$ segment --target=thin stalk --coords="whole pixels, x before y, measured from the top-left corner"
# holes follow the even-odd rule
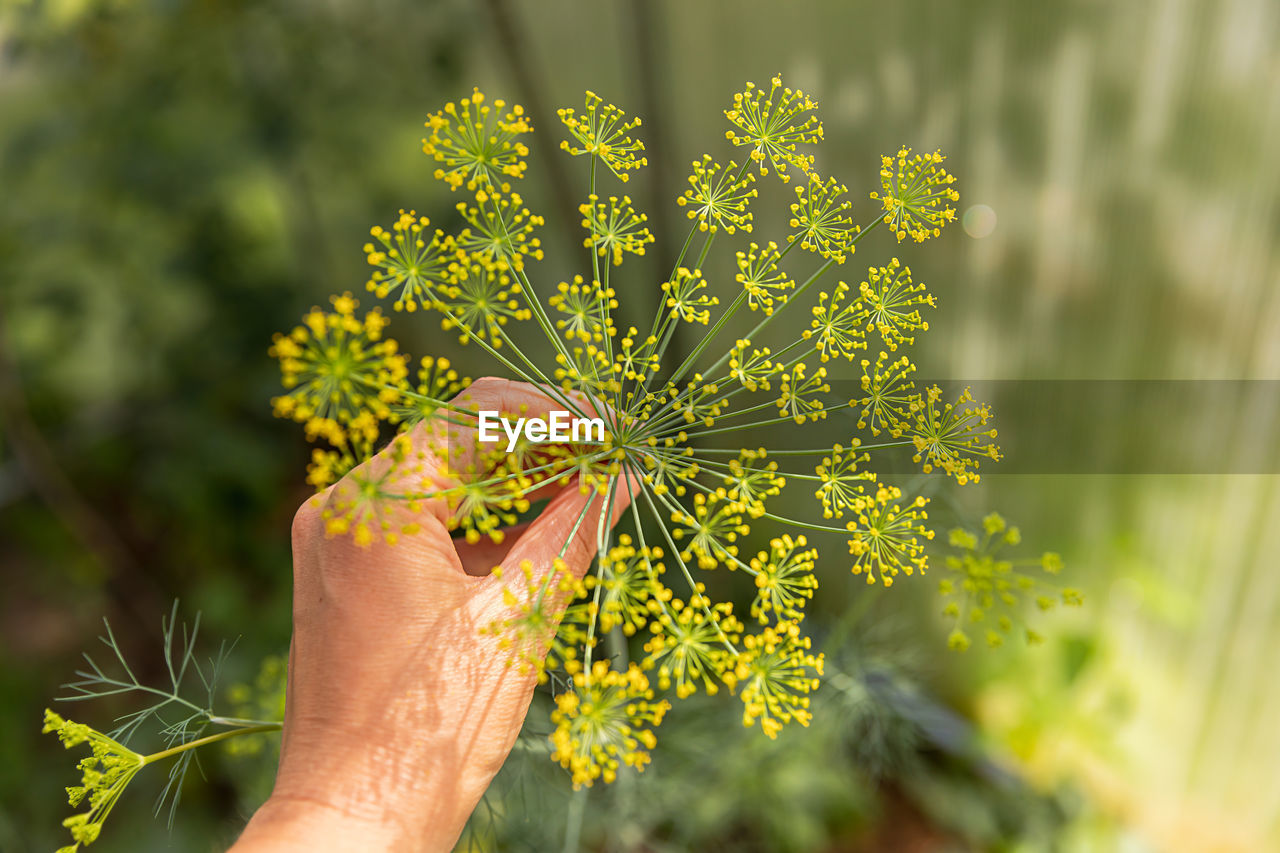
[[[144,766],[201,746],[240,736],[271,731],[278,731],[282,729],[282,723],[268,723],[260,725],[239,728],[211,735],[152,754],[143,757],[141,762]]]
[[[771,324],[776,317],[789,306],[805,291],[824,275],[829,269],[837,263],[834,259],[829,259],[803,283],[795,289],[791,295],[782,306],[772,314],[766,317],[745,336],[748,340],[754,340],[758,334]],[[882,213],[875,220],[857,234],[850,242],[850,247],[855,246],[864,236],[877,228],[884,220],[886,214]],[[705,372],[712,373],[718,369],[729,357],[727,353],[710,368]]]
[[[697,595],[697,585],[682,558],[679,549],[669,531],[666,524],[662,523],[659,527],[672,551],[672,555],[676,560],[689,586],[692,595]],[[708,605],[703,600],[702,608],[708,619],[715,625],[721,640],[732,654],[739,654],[735,646],[731,643]],[[641,493],[645,498],[656,518],[662,519],[653,498],[650,494],[650,490],[642,488]]]

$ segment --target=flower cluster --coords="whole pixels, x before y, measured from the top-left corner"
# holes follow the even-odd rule
[[[624,498],[623,532],[595,524],[598,561],[581,582],[563,566],[525,566],[506,577],[508,613],[485,629],[499,636],[515,665],[557,690],[553,755],[580,786],[613,779],[621,766],[643,767],[668,704],[657,693],[733,692],[743,704],[743,721],[774,737],[786,723],[806,725],[824,664],[805,632],[805,609],[818,587],[815,533],[845,540],[850,571],[886,586],[927,568],[928,500],[882,481],[871,466],[874,454],[896,447],[962,483],[976,480],[979,459],[998,457],[989,411],[966,392],[948,402],[937,388],[915,389],[905,349],[925,330],[935,300],[896,257],[871,268],[857,285],[828,279],[866,236],[882,225],[898,237],[933,237],[951,217],[955,193],[938,155],[886,157],[881,178],[883,213],[858,226],[845,183],[817,173],[809,146],[823,138],[813,99],[774,78],[768,90],[749,85],[727,109],[729,143],[748,150],[740,163],[706,154],[693,162],[687,190],[675,200],[693,222],[670,272],[647,289],[655,304],[648,328],[615,324],[619,292],[644,293],[619,268],[655,240],[630,198],[598,189],[597,176],[624,179],[645,164],[638,120],[587,92],[584,112],[562,108],[566,153],[590,158],[590,178],[581,211],[586,250],[582,269],[542,298],[528,270],[541,256],[537,217],[512,185],[525,172],[525,113],[477,93],[431,116],[425,149],[440,163],[437,178],[472,195],[457,205],[464,227],[447,235],[410,210],[364,248],[374,271],[367,290],[397,310],[434,312],[445,330],[486,353],[508,376],[532,384],[573,415],[604,414],[605,440],[516,446],[512,454],[479,447],[472,438],[478,415],[462,391],[467,383],[443,360],[426,359],[413,385],[405,356],[380,335],[386,320],[377,311],[358,321],[350,295],[334,299],[335,314],[316,311],[274,346],[291,393],[275,406],[333,449],[319,452],[311,481],[324,488],[348,471],[324,500],[328,530],[368,543],[411,533],[413,509],[430,498],[447,501],[451,525],[472,541],[501,538],[536,493],[554,483],[576,483],[588,498],[566,546],[594,506],[605,519]],[[737,232],[751,232],[761,192],[751,165],[786,182],[792,169],[801,174],[784,233],[736,248],[724,274],[710,250]],[[795,432],[831,416],[879,441],[851,434],[843,443],[778,452],[744,446],[740,434],[755,428],[786,425]],[[712,598],[698,574],[723,569],[749,576],[756,596],[744,609]],[[447,436],[446,479],[405,434],[425,424]],[[831,379],[855,376],[863,354],[859,398],[835,398]],[[680,326],[696,326],[695,345],[679,359],[669,349]],[[775,320],[799,302],[800,333],[780,336]],[[606,635],[633,653],[600,660],[597,647]],[[747,334],[726,335],[733,319],[757,318]],[[794,483],[812,513],[781,495]],[[527,327],[551,358],[520,338]],[[772,530],[764,548],[757,544],[755,527]],[[379,440],[388,438],[392,451],[373,455]]]
[[[899,242],[910,235],[917,243],[939,235],[942,227],[955,219],[955,210],[948,204],[959,200],[958,192],[951,186],[956,179],[940,167],[945,157],[938,151],[928,154],[912,154],[911,149],[903,147],[893,156],[883,156],[881,173],[882,193],[871,192],[870,197],[881,201],[891,230]]]
[[[68,817],[62,824],[69,829],[75,843],[58,849],[58,853],[73,853],[97,839],[102,826],[122,793],[146,762],[146,758],[86,725],[67,720],[46,708],[43,732],[56,734],[67,750],[85,743],[91,749],[91,755],[81,760],[77,766],[82,772],[81,785],[66,788],[70,805],[76,807],[87,802],[88,811]]]
[[[966,629],[983,628],[986,642],[993,647],[1000,646],[1020,621],[1019,610],[1025,598],[1033,599],[1039,610],[1050,610],[1059,603],[1069,606],[1081,606],[1083,599],[1080,591],[1072,587],[1057,588],[1048,585],[1036,569],[1050,576],[1058,574],[1063,567],[1061,556],[1048,551],[1036,559],[1011,560],[1000,557],[1004,549],[1021,544],[1021,532],[996,513],[991,513],[982,520],[982,529],[976,533],[958,527],[950,532],[949,543],[958,553],[946,556],[945,564],[950,575],[940,580],[940,593],[950,599],[942,612],[954,622],[947,644],[955,650],[967,650],[971,641]],[[1036,643],[1043,639],[1030,627],[1024,627],[1027,642]]]
[[[589,785],[596,779],[613,782],[620,764],[643,769],[657,740],[650,727],[659,726],[670,705],[665,701],[654,701],[654,693],[645,674],[634,664],[624,672],[611,669],[606,661],[596,661],[589,672],[578,671],[573,678],[573,689],[560,693],[556,700],[557,708],[551,719],[557,726],[551,738],[554,750],[551,756],[570,772],[575,786]]]

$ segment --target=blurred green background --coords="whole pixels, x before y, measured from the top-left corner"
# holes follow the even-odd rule
[[[853,268],[901,255],[941,301],[914,353],[922,376],[971,380],[1201,380],[1280,380],[1280,9],[1266,0],[1134,0],[1130,2],[810,3],[280,1],[270,4],[205,0],[0,0],[0,852],[47,850],[61,844],[75,758],[39,732],[41,712],[108,618],[142,679],[160,677],[159,620],[175,597],[188,618],[203,611],[206,653],[239,636],[226,682],[250,681],[263,658],[288,647],[290,523],[309,450],[293,428],[268,416],[278,372],[265,353],[271,335],[332,292],[362,289],[367,229],[407,207],[449,223],[454,200],[435,183],[419,145],[424,116],[476,86],[529,106],[538,125],[528,197],[549,219],[536,280],[549,286],[577,270],[579,163],[558,154],[554,106],[579,104],[586,88],[642,116],[651,167],[627,187],[660,239],[644,263],[628,265],[637,322],[683,225],[673,201],[695,156],[725,156],[723,110],[733,92],[778,73],[818,99],[827,134],[816,166],[848,183],[860,220],[870,220],[879,155],[903,145],[946,152],[962,195],[959,212],[989,206],[994,229],[976,211],[923,247],[868,239]],[[811,727],[770,741],[740,728],[732,701],[677,704],[649,771],[576,802],[536,736],[515,752],[469,842],[477,849],[559,849],[568,812],[584,810],[583,845],[596,850],[1259,850],[1280,848],[1280,678],[1280,529],[1275,472],[1279,397],[1263,382],[1243,409],[1188,390],[1180,440],[1212,453],[1195,474],[1157,460],[1126,474],[1125,455],[1159,444],[1149,423],[1117,417],[1103,398],[1051,413],[993,400],[1012,447],[1021,423],[1045,446],[1073,447],[1051,471],[989,469],[979,486],[939,493],[936,520],[970,522],[996,507],[1021,526],[1030,550],[1058,550],[1087,596],[1085,609],[1037,621],[1047,645],[947,653],[933,578],[868,592],[831,550],[813,620],[832,667]],[[210,753],[188,781],[173,832],[149,813],[162,778],[135,781],[94,850],[222,850],[269,788],[272,759]],[[392,331],[412,353],[451,355],[473,376],[493,369],[424,322],[398,321]],[[781,195],[758,207],[757,238],[776,239]],[[125,708],[77,706],[72,716],[101,725]],[[531,736],[549,727],[541,703],[529,721]]]

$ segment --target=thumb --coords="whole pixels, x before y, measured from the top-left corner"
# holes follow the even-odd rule
[[[502,564],[504,579],[513,580],[524,575],[521,567],[527,562],[531,570],[527,580],[536,589],[561,561],[562,568],[575,579],[581,579],[587,572],[597,552],[600,536],[618,521],[630,502],[630,492],[622,482],[621,475],[612,481],[611,493],[602,494],[593,489],[585,494],[574,482],[561,490],[512,546]],[[611,516],[601,526],[601,517],[607,506]]]

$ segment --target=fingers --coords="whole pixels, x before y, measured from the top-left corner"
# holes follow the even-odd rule
[[[500,431],[499,442],[482,444],[479,440],[478,420],[472,415],[442,411],[431,421],[418,425],[410,434],[411,443],[422,461],[413,475],[414,482],[407,484],[408,490],[420,494],[453,489],[463,483],[481,481],[492,472],[495,466],[493,456],[501,457],[508,437]],[[485,411],[528,418],[548,419],[553,411],[579,412],[598,417],[603,406],[595,405],[581,394],[542,388],[525,383],[490,377],[475,381],[451,401],[457,408],[472,412]],[[447,524],[451,513],[445,501],[423,501],[424,507]],[[548,484],[522,496],[531,501],[553,496],[559,487]]]
[[[562,389],[544,390],[526,383],[488,377],[476,381],[450,402],[459,408],[474,412],[488,411],[525,417],[547,419],[552,411],[580,412],[599,417],[597,409],[580,394],[571,394],[567,402]],[[499,441],[482,447],[479,441],[478,419],[466,414],[443,412],[430,423],[421,425],[412,433],[415,446],[429,451],[448,468],[441,473],[454,480],[482,474],[491,467],[478,459],[482,451],[501,451],[507,440],[506,435],[500,435]]]
[[[533,580],[537,582],[553,569],[556,559],[561,558],[574,577],[580,579],[587,571],[597,551],[599,536],[615,524],[629,505],[628,489],[619,479],[614,479],[611,497],[591,490],[585,496],[575,484],[570,484],[554,497],[511,548],[502,564],[507,577],[527,559],[533,566]],[[602,528],[600,519],[607,505],[611,515]]]

